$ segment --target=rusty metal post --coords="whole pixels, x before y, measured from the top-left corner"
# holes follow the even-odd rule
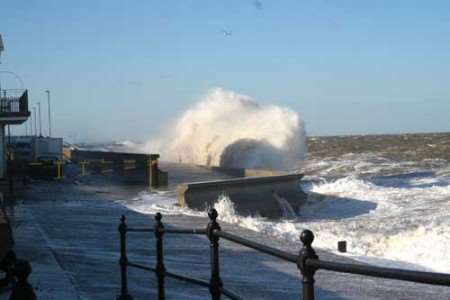
[[[128,287],[127,272],[128,262],[126,250],[126,240],[127,228],[126,219],[124,215],[122,215],[120,223],[118,228],[120,235],[120,258],[119,262],[121,269],[121,292],[117,299],[118,300],[130,300],[134,299],[128,294]]]
[[[219,300],[221,297],[221,290],[223,285],[222,281],[220,277],[219,254],[219,237],[214,234],[215,231],[221,231],[220,225],[216,221],[218,214],[215,209],[210,209],[208,214],[210,221],[207,227],[207,235],[209,239],[210,243],[210,254],[211,274],[209,290],[213,300]]]
[[[155,214],[154,232],[156,239],[156,254],[157,258],[156,265],[156,272],[158,284],[158,300],[165,300],[165,289],[164,284],[165,274],[166,270],[164,265],[163,250],[163,243],[164,227],[161,221],[162,216],[159,212]]]
[[[300,251],[297,260],[297,266],[300,270],[303,276],[302,280],[303,286],[303,300],[315,300],[314,291],[314,276],[316,269],[307,266],[307,259],[318,259],[318,257],[311,245],[314,239],[314,235],[312,231],[308,230],[304,230],[300,235],[300,239],[303,243],[303,247]]]

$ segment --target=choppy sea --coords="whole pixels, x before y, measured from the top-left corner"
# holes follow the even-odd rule
[[[309,153],[302,170],[306,177],[299,183],[309,194],[308,202],[297,216],[275,221],[256,216],[244,217],[236,214],[230,201],[225,196],[216,203],[221,220],[241,226],[281,240],[287,239],[297,241],[301,231],[307,227],[315,233],[314,246],[362,261],[378,265],[402,267],[411,269],[450,272],[450,197],[450,134],[418,134],[414,135],[392,135],[309,138]],[[204,213],[178,207],[173,193],[166,192],[158,193],[142,193],[133,201],[127,201],[126,206],[144,213],[152,213],[159,211],[168,214],[204,215]],[[337,241],[347,240],[347,253],[337,253]]]

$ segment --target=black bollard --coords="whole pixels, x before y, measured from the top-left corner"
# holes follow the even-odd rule
[[[314,295],[314,276],[316,269],[307,266],[307,259],[318,259],[318,257],[311,245],[314,239],[314,234],[309,230],[305,230],[300,234],[300,239],[303,243],[303,247],[300,251],[299,255],[297,259],[297,265],[301,272],[303,277],[302,279],[303,287],[303,300],[314,300],[315,296]]]
[[[221,231],[220,225],[216,221],[218,214],[215,209],[210,209],[208,214],[210,221],[207,227],[207,235],[210,241],[210,254],[211,274],[209,290],[213,300],[219,300],[221,297],[221,290],[223,285],[222,281],[220,277],[219,254],[219,237],[214,234],[215,231]]]
[[[156,254],[157,258],[156,265],[156,273],[158,284],[158,300],[165,300],[165,291],[164,284],[165,274],[166,270],[164,265],[163,250],[163,243],[164,227],[161,221],[162,220],[162,216],[159,212],[155,214],[154,232],[156,240]]]
[[[348,252],[347,251],[347,242],[345,241],[338,241],[337,247],[338,245],[338,251],[342,253]]]
[[[17,278],[17,282],[13,288],[12,292],[9,299],[12,300],[33,300],[37,299],[32,286],[28,282],[28,278],[32,271],[30,263],[26,261],[22,260],[18,260],[15,264],[13,274]]]

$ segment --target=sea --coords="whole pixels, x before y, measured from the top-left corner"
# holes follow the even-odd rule
[[[307,141],[308,151],[302,167],[297,170],[306,176],[298,183],[308,194],[308,201],[295,216],[290,215],[278,220],[271,220],[256,216],[240,216],[235,212],[232,201],[225,196],[220,197],[215,205],[221,221],[252,230],[273,239],[299,241],[299,235],[303,229],[311,229],[315,235],[313,246],[325,250],[363,262],[381,266],[397,267],[418,270],[442,272],[450,272],[450,185],[450,133],[367,135],[319,137],[309,137]],[[161,191],[159,192],[142,192],[132,201],[123,202],[131,209],[149,214],[159,211],[165,214],[181,214],[193,216],[205,216],[205,212],[196,211],[177,206],[174,191]],[[347,241],[347,252],[342,253],[337,250],[338,241]],[[130,142],[126,142],[122,146],[130,147]],[[122,147],[116,144],[116,148]]]

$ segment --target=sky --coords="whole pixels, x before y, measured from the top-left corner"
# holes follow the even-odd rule
[[[53,133],[72,141],[133,140],[144,141],[173,125],[182,112],[189,108],[212,88],[219,87],[247,95],[261,103],[285,106],[297,111],[305,122],[308,135],[336,135],[450,131],[450,1],[374,1],[318,0],[314,1],[194,0],[132,0],[128,1],[104,0],[1,0],[0,29],[5,46],[0,65],[0,79],[2,84],[14,89],[22,84],[4,71],[17,73],[29,91],[31,106],[42,103],[44,135],[47,131],[45,90],[51,90]],[[14,127],[14,133],[25,133],[23,125]]]

